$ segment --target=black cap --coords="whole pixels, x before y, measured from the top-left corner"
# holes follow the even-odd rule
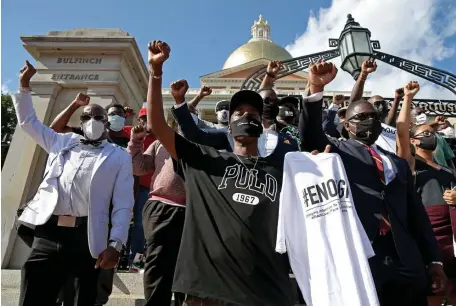
[[[285,96],[277,101],[277,105],[279,105],[280,106],[285,104],[286,103],[290,103],[296,106],[297,107],[299,103],[299,100],[296,98],[292,96]]]
[[[245,104],[250,105],[256,109],[257,109],[260,115],[261,116],[262,116],[263,110],[263,100],[262,98],[257,92],[249,90],[241,90],[234,94],[231,99],[229,107],[229,113],[230,119],[232,114],[240,105]]]
[[[222,110],[226,108],[229,109],[230,101],[226,100],[222,100],[218,102],[217,102],[215,106],[215,112]]]

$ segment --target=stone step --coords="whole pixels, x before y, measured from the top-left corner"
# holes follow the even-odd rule
[[[108,303],[106,306],[140,306],[144,305],[143,282],[143,275],[135,273],[116,273],[114,277],[114,282],[113,290]],[[1,281],[1,306],[17,306],[19,302],[21,271],[19,270],[2,270]]]
[[[113,284],[114,284],[112,293],[106,306],[143,306],[145,302],[143,291],[143,275],[136,273],[124,273],[120,272],[115,274]],[[17,306],[19,302],[21,271],[19,270],[1,270],[1,306]],[[296,291],[296,286],[294,283],[294,288]],[[291,276],[292,280],[294,277],[292,274]]]

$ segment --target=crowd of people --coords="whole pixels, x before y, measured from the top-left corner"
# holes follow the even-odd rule
[[[90,97],[82,93],[48,126],[39,121],[33,107],[30,80],[37,71],[27,60],[20,72],[20,90],[13,98],[20,127],[49,154],[43,179],[35,196],[19,210],[18,224],[34,229],[27,238],[32,250],[22,269],[20,305],[105,305],[111,293],[116,266],[143,273],[146,305],[205,305],[286,306],[300,302],[310,306],[341,305],[450,305],[456,302],[456,264],[454,242],[456,215],[456,171],[451,146],[455,131],[446,118],[439,116],[433,121],[411,103],[419,90],[418,82],[410,82],[396,91],[391,107],[380,95],[363,99],[364,84],[377,67],[375,61],[366,61],[348,99],[336,94],[327,111],[323,114],[323,91],[337,75],[337,69],[332,63],[321,61],[309,66],[307,89],[301,100],[291,96],[278,98],[273,84],[282,67],[279,61],[270,61],[259,91],[240,90],[229,100],[216,103],[217,124],[198,119],[197,105],[212,89],[204,86],[193,100],[186,102],[187,82],[181,79],[170,85],[175,104],[172,109],[178,128],[171,128],[165,119],[162,94],[162,77],[172,48],[163,41],[152,41],[148,47],[149,80],[146,107],[139,111],[137,126],[125,126],[126,118],[133,115],[132,110],[117,103],[104,108],[90,102]],[[67,126],[70,119],[81,107],[80,126]],[[296,278],[300,291],[298,298],[292,294],[291,273]]]

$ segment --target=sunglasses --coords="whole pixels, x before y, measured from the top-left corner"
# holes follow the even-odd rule
[[[433,135],[435,135],[435,133],[427,131],[422,131],[424,132],[421,132],[411,137],[414,138],[420,138],[429,137]]]
[[[379,120],[380,119],[380,115],[378,112],[375,112],[371,113],[362,113],[354,115],[354,116],[347,120],[363,121],[369,119],[375,119]]]
[[[80,116],[80,120],[83,122],[85,122],[91,120],[92,118],[97,121],[101,121],[106,120],[106,117],[102,115],[97,115],[93,116],[86,114],[84,114]]]

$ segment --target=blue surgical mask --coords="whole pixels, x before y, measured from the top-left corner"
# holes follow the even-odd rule
[[[117,115],[112,115],[114,116],[108,116],[108,120],[110,124],[110,126],[109,128],[113,131],[117,132],[122,130],[125,124],[125,118],[121,116]]]

